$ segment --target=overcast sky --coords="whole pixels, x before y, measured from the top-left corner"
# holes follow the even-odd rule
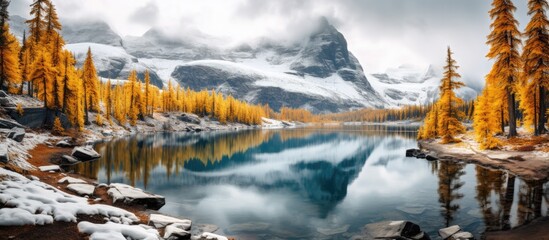
[[[320,16],[324,16],[343,33],[348,42],[349,48],[360,61],[367,73],[383,72],[387,68],[407,64],[425,66],[429,64],[442,65],[445,58],[446,46],[450,45],[455,53],[455,57],[461,67],[460,72],[470,86],[477,88],[483,86],[483,78],[489,70],[490,64],[485,58],[488,48],[485,44],[490,22],[488,14],[491,1],[487,0],[297,0],[202,0],[198,1],[176,0],[53,0],[61,18],[72,19],[104,19],[120,36],[133,35],[138,36],[154,26],[180,34],[194,32],[198,29],[206,34],[218,37],[229,43],[250,42],[261,37],[278,38],[282,40],[294,40],[307,34],[313,22]],[[11,0],[10,13],[28,17],[30,0]],[[514,0],[517,7],[516,17],[519,21],[521,31],[527,25],[526,0]]]

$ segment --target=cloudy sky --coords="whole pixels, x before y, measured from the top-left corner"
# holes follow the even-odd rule
[[[320,16],[324,16],[343,33],[348,42],[349,48],[357,57],[367,72],[383,72],[386,68],[407,64],[426,66],[430,64],[440,65],[444,62],[446,46],[451,46],[455,53],[455,57],[461,67],[460,71],[466,82],[472,87],[479,88],[483,85],[483,77],[489,70],[490,64],[485,58],[488,48],[485,44],[490,22],[488,14],[491,0],[291,0],[202,0],[198,1],[174,0],[53,0],[61,17],[67,19],[104,19],[120,36],[133,35],[140,35],[154,26],[179,34],[191,34],[198,30],[206,34],[214,36],[228,43],[251,42],[261,37],[279,38],[281,40],[291,41],[304,36],[310,31],[313,22]],[[28,17],[30,0],[11,0],[10,13]],[[517,7],[516,16],[520,23],[520,30],[524,28],[528,19],[526,12],[526,0],[514,0]]]

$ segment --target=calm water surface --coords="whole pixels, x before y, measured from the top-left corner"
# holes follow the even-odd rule
[[[78,165],[75,171],[104,183],[122,182],[165,196],[167,203],[159,212],[192,219],[194,223],[212,223],[218,225],[221,233],[245,239],[347,239],[358,233],[365,224],[387,220],[409,220],[418,224],[434,239],[439,228],[456,224],[478,236],[487,229],[506,229],[527,223],[535,218],[547,215],[548,194],[546,190],[549,185],[542,182],[527,182],[501,171],[491,170],[474,165],[440,161],[430,162],[404,156],[406,148],[416,148],[415,129],[377,126],[349,126],[333,128],[310,128],[279,130],[258,130],[227,133],[222,132],[197,134],[173,133],[134,136],[97,144],[95,148],[104,156],[97,161]]]

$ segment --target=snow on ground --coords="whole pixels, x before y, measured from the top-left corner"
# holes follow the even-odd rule
[[[10,158],[10,164],[11,164],[26,170],[33,169],[34,167],[26,161],[32,156],[27,152],[34,148],[38,145],[46,142],[46,140],[56,138],[48,134],[38,134],[27,132],[22,142],[18,142],[12,139],[6,138],[4,140],[7,145],[8,151]]]
[[[129,225],[121,224],[110,222],[103,224],[96,224],[85,221],[78,223],[78,230],[82,233],[90,234],[90,240],[124,240],[128,239],[151,240],[156,240],[160,239],[159,232],[155,229],[148,229],[140,225]]]
[[[37,225],[50,224],[54,221],[73,222],[77,222],[77,214],[96,215],[102,215],[111,218],[115,218],[119,221],[128,224],[140,221],[134,214],[125,210],[111,206],[99,204],[92,205],[88,204],[88,199],[68,194],[61,191],[48,184],[35,180],[30,180],[20,174],[1,168],[0,169],[0,175],[3,179],[0,183],[0,203],[4,206],[0,210],[0,226],[23,225]]]

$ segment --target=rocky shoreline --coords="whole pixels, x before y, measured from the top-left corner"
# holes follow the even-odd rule
[[[418,141],[419,148],[426,154],[444,161],[453,161],[477,164],[490,169],[505,170],[525,180],[545,180],[549,179],[549,153],[537,151],[519,151],[510,149],[492,150],[480,150],[475,142],[470,138],[466,136],[461,137],[462,142],[454,144],[442,144],[436,139]]]

